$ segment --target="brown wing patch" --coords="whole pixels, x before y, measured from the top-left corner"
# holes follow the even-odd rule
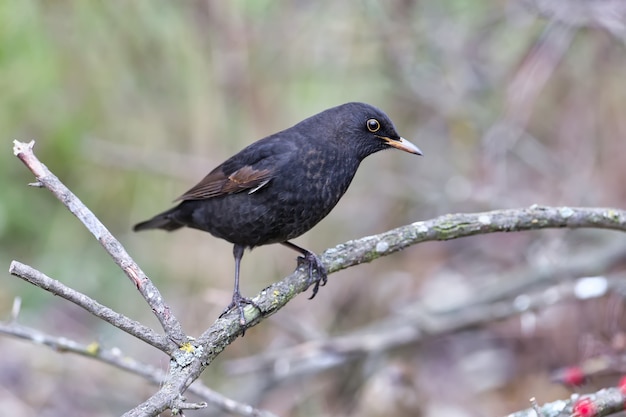
[[[232,174],[228,177],[228,181],[224,184],[223,191],[225,193],[234,193],[249,189],[252,189],[257,187],[269,178],[270,170],[267,169],[263,170],[256,170],[250,166],[245,166]]]
[[[227,177],[221,170],[216,170],[210,173],[195,186],[174,201],[185,200],[198,200],[211,198],[223,195],[235,193],[256,188],[263,185],[268,182],[271,176],[271,172],[269,169],[257,170],[248,165],[241,168]]]

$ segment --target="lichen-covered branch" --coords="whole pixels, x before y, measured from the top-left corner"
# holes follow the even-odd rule
[[[528,208],[507,209],[478,213],[461,213],[444,215],[433,219],[417,222],[376,235],[350,241],[325,251],[322,258],[330,273],[361,263],[369,262],[380,257],[385,256],[421,242],[450,240],[464,237],[501,232],[515,232],[553,228],[598,228],[626,232],[626,211],[613,208],[557,207],[548,207],[535,205]]]

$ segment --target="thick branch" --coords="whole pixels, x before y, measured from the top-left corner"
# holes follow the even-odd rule
[[[529,208],[497,210],[479,213],[462,213],[445,215],[429,220],[417,222],[376,235],[347,242],[325,251],[322,258],[330,273],[358,264],[372,261],[380,257],[385,256],[421,242],[450,240],[470,236],[500,232],[514,232],[552,228],[598,228],[626,232],[626,211],[612,208],[554,207],[545,207],[534,205]]]
[[[169,338],[170,350],[175,349],[177,345],[173,341],[184,342],[186,337],[179,322],[171,312],[170,307],[166,304],[157,288],[129,255],[121,244],[83,203],[42,163],[38,159],[33,152],[34,140],[27,144],[14,140],[14,153],[29,169],[34,175],[38,181],[37,185],[41,185],[49,190],[56,197],[82,222],[134,284],[153,311]]]

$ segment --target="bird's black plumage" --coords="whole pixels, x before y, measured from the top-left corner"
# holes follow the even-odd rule
[[[363,103],[347,103],[324,111],[306,119],[292,127],[264,138],[248,146],[217,167],[195,186],[178,198],[181,202],[175,207],[135,226],[135,231],[157,228],[171,231],[183,227],[198,229],[233,243],[236,263],[235,286],[232,303],[227,309],[238,306],[242,324],[245,325],[242,303],[252,303],[239,294],[239,265],[244,249],[274,243],[281,243],[301,253],[308,263],[311,280],[315,284],[313,296],[326,281],[326,273],[319,259],[315,254],[288,241],[308,231],[329,213],[346,191],[354,176],[361,161],[370,154],[389,148],[395,148],[421,156],[421,151],[414,145],[400,137],[388,116],[376,107]],[[313,279],[313,269],[318,271],[317,279]]]

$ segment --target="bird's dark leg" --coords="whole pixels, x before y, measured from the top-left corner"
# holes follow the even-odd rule
[[[300,253],[304,256],[298,258],[299,264],[305,261],[308,265],[308,274],[310,283],[314,283],[313,291],[309,299],[314,298],[318,291],[320,286],[326,285],[327,281],[327,272],[319,257],[314,253],[308,250],[298,246],[288,241],[286,241],[281,244]],[[318,272],[314,278],[313,274],[314,268]]]
[[[220,318],[222,317],[232,309],[236,307],[238,309],[240,317],[240,323],[243,328],[244,326],[244,333],[247,325],[244,312],[244,304],[252,305],[260,311],[261,311],[257,304],[252,299],[244,297],[241,295],[239,287],[240,269],[241,259],[242,259],[245,247],[241,245],[235,244],[233,249],[233,253],[235,260],[235,281],[233,295],[231,303],[225,309],[220,316]]]

